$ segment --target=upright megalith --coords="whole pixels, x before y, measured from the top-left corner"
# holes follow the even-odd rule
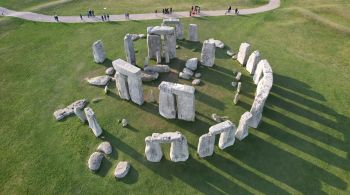
[[[198,155],[202,158],[209,156],[211,156],[213,154],[214,150],[215,139],[215,135],[211,134],[212,133],[208,133],[201,136],[200,136],[198,145],[197,150]]]
[[[157,59],[157,55],[160,55],[161,53],[162,48],[161,47],[161,37],[158,35],[152,35],[148,34],[147,37],[148,56],[151,59]],[[159,57],[160,59],[160,56]]]
[[[160,91],[159,100],[159,113],[164,117],[170,119],[178,118],[179,119],[189,121],[195,121],[195,94],[194,96],[195,89],[194,87],[180,84],[163,81],[159,86]]]
[[[241,117],[235,135],[236,138],[241,141],[242,140],[246,137],[248,136],[248,130],[250,121],[252,117],[252,114],[249,112],[245,112]]]
[[[212,67],[214,65],[215,57],[215,52],[216,46],[215,48],[215,43],[208,40],[205,40],[203,44],[201,56],[201,60],[200,60],[202,65]]]
[[[165,18],[167,19],[163,19],[162,26],[171,26],[175,27],[175,31],[176,39],[181,40],[183,39],[184,35],[184,31],[183,26],[179,19],[177,18]]]
[[[224,149],[234,144],[235,138],[235,134],[236,128],[234,124],[231,121],[227,120],[225,121],[210,127],[208,132],[214,135],[220,134],[219,144],[218,144],[220,149]]]
[[[199,139],[198,145],[197,152],[201,158],[202,157],[210,156],[213,154],[215,141],[215,135],[220,134],[219,143],[219,147],[220,149],[224,149],[234,144],[235,138],[236,127],[235,126],[231,121],[227,120],[223,122],[222,122],[210,127],[208,133],[201,136]]]
[[[256,50],[256,51],[253,52],[249,57],[247,62],[246,69],[251,75],[254,75],[256,68],[257,65],[260,60],[260,52]]]
[[[188,40],[193,42],[197,42],[199,41],[198,36],[198,28],[197,24],[189,24],[189,38]]]
[[[237,57],[237,61],[242,65],[245,66],[247,62],[250,49],[250,44],[246,43],[241,43]]]
[[[124,38],[124,48],[126,56],[127,62],[131,64],[136,65],[136,60],[134,47],[133,40],[133,36],[129,34],[126,34]]]
[[[94,111],[90,107],[86,107],[84,110],[89,126],[89,127],[93,132],[96,137],[100,136],[102,133],[102,129],[97,121]]]
[[[95,62],[98,63],[103,63],[105,61],[106,57],[102,41],[101,40],[97,40],[99,41],[94,42],[92,46],[93,53],[94,59]]]
[[[161,62],[161,57],[164,57],[168,63],[170,59],[172,59],[176,57],[176,40],[175,29],[174,27],[166,26],[157,26],[153,27],[148,27],[147,30],[148,35],[147,35],[148,57],[152,59],[156,59],[158,64],[159,63]],[[162,44],[162,38],[160,37],[164,37],[164,41]]]
[[[74,107],[74,112],[77,117],[81,120],[81,122],[85,123],[87,120],[86,116],[83,110],[85,108],[78,105],[77,105],[75,106]]]
[[[263,78],[264,74],[264,70],[265,68],[265,73],[270,72],[272,72],[271,66],[270,66],[268,61],[265,59],[261,60],[257,65],[257,67],[253,77],[254,84],[258,85],[259,81]]]
[[[130,99],[135,103],[139,105],[142,105],[144,101],[143,93],[143,89],[141,75],[141,69],[121,59],[118,59],[112,62],[113,66],[116,71],[115,77],[117,90],[119,95],[122,99],[128,100]]]
[[[252,115],[252,117],[249,123],[249,127],[257,128],[261,120],[262,116],[263,109],[267,98],[269,94],[273,84],[273,75],[271,67],[267,60],[263,60],[259,63],[257,71],[258,70],[260,66],[261,70],[261,73],[262,77],[258,82],[258,84],[254,101],[252,106],[250,110],[250,112]]]
[[[187,160],[189,156],[187,140],[185,136],[184,136],[179,132],[167,132],[161,134],[157,133],[153,133],[152,136],[149,136],[145,138],[145,154],[148,161],[153,162],[159,162],[161,159],[163,155],[160,145],[160,144],[165,143],[171,143],[170,152],[170,157],[171,161],[176,162],[185,161]]]

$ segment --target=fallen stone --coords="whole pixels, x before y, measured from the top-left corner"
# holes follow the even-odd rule
[[[125,177],[128,173],[130,168],[130,164],[128,162],[124,161],[120,162],[119,162],[116,167],[114,172],[114,176],[119,179]]]
[[[55,118],[57,121],[61,120],[67,116],[68,116],[74,113],[74,108],[76,107],[78,109],[83,109],[87,103],[87,101],[86,99],[82,99],[74,102],[66,107],[65,108],[56,110],[53,114]]]
[[[200,78],[201,77],[201,73],[195,73],[194,76],[196,78]]]
[[[157,72],[148,72],[142,71],[141,74],[141,78],[143,82],[148,82],[153,81],[158,79],[159,75],[159,73]]]
[[[113,67],[110,67],[106,69],[105,73],[106,75],[113,76],[115,73],[115,71]]]
[[[112,153],[112,147],[110,143],[106,141],[104,142],[103,142],[98,146],[97,151],[100,152],[101,152],[108,155]]]
[[[90,157],[88,161],[88,165],[89,169],[93,171],[97,171],[99,169],[103,158],[103,154],[99,152],[94,152]]]
[[[215,47],[220,48],[224,48],[224,43],[222,41],[213,39],[214,38],[210,38],[209,41],[214,43],[215,45]]]
[[[176,45],[176,49],[179,49],[181,47],[178,45]]]
[[[87,79],[87,82],[92,85],[100,86],[104,86],[109,82],[111,77],[107,75],[103,75],[105,76],[100,76],[92,78]]]
[[[83,108],[75,107],[74,108],[74,112],[77,117],[81,120],[81,122],[85,123],[87,121],[86,116],[83,110]]]
[[[237,55],[233,55],[232,58],[233,60],[237,60]]]
[[[187,75],[193,76],[194,72],[193,74],[193,71],[185,67],[183,70],[184,75],[185,74],[189,74]]]
[[[237,86],[237,82],[231,82],[231,84],[234,88],[235,87]]]
[[[128,125],[128,121],[126,119],[122,119],[121,123],[122,125],[122,127],[126,127]]]
[[[144,71],[151,72],[165,73],[170,72],[170,67],[167,65],[148,65],[150,66],[146,66],[144,69]]]
[[[201,82],[201,80],[199,79],[195,79],[192,81],[192,85],[196,86],[200,84]]]
[[[150,90],[149,96],[148,97],[148,101],[151,103],[155,103],[156,102],[156,98],[153,92],[153,90]]]
[[[226,54],[229,56],[233,56],[235,53],[233,51],[229,50],[227,50]]]
[[[198,59],[196,58],[192,58],[188,60],[187,61],[185,65],[187,68],[193,71],[195,71],[197,68],[198,63]]]
[[[191,75],[181,72],[180,71],[179,76],[180,78],[188,80],[191,78]]]
[[[211,116],[211,117],[215,122],[219,123],[224,121],[226,119],[224,118],[228,118],[226,117],[222,117],[218,115],[215,113],[214,112]]]

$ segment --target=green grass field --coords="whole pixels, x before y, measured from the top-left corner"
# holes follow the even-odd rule
[[[274,85],[265,107],[262,122],[257,129],[250,129],[250,135],[241,142],[236,140],[235,145],[222,151],[215,145],[215,155],[200,160],[196,152],[199,137],[214,123],[209,117],[213,113],[226,116],[237,125],[241,114],[250,109],[256,88],[251,78],[238,63],[226,56],[226,49],[218,49],[216,53],[216,65],[212,68],[200,68],[204,85],[196,87],[196,122],[185,122],[177,120],[166,120],[159,115],[157,105],[147,103],[141,106],[121,100],[116,94],[114,85],[110,84],[111,92],[109,96],[103,95],[103,89],[87,85],[84,78],[103,74],[106,67],[111,65],[111,61],[118,58],[125,58],[122,39],[126,33],[145,33],[147,26],[160,24],[160,20],[119,22],[94,24],[55,24],[30,22],[11,18],[0,21],[0,135],[0,169],[0,194],[203,194],[350,194],[350,163],[349,159],[350,143],[350,90],[350,58],[349,7],[349,1],[329,1],[325,0],[309,1],[282,1],[282,7],[269,13],[237,17],[183,18],[186,36],[189,23],[195,23],[199,25],[201,43],[195,44],[184,41],[179,42],[178,58],[170,63],[174,73],[163,74],[158,82],[144,85],[146,102],[149,89],[156,91],[160,80],[168,80],[188,84],[188,81],[178,80],[175,72],[181,70],[188,58],[199,57],[203,40],[211,37],[222,40],[229,47],[237,51],[240,43],[246,41],[261,52],[263,58],[268,59],[274,71]],[[190,158],[184,163],[174,163],[169,160],[169,145],[163,146],[164,156],[160,163],[149,163],[144,156],[144,138],[154,132],[180,131],[187,137],[190,150]],[[76,117],[70,117],[61,122],[55,122],[52,112],[80,98],[102,98],[99,102],[88,104],[93,108],[104,131],[102,138],[98,140],[86,125],[81,124]],[[87,169],[87,159],[103,139],[112,142],[114,150],[111,156],[104,159],[100,170],[95,175]],[[103,39],[108,59],[102,66],[93,63],[91,44],[98,39]],[[237,105],[233,104],[234,89],[229,85],[233,78],[233,71],[243,71],[241,100]],[[123,160],[129,161],[132,166],[128,176],[119,182],[114,179],[113,174],[116,163]],[[138,64],[142,64],[146,51],[146,40],[140,40],[136,42]],[[129,128],[121,128],[117,121],[122,118],[127,118],[130,124]]]
[[[24,2],[16,0],[3,0],[0,4],[2,6],[13,9],[34,10],[41,13],[52,15],[56,13],[60,15],[77,15],[81,14],[85,15],[89,9],[95,10],[95,15],[99,15],[104,13],[117,14],[123,14],[127,12],[132,14],[135,13],[153,13],[157,9],[161,13],[163,8],[168,8],[172,7],[174,11],[189,11],[192,5],[200,5],[202,10],[222,10],[227,9],[228,5],[240,7],[250,7],[259,6],[267,3],[269,0],[235,0],[231,1],[225,0],[208,1],[204,0],[195,0],[191,1],[185,0],[139,0],[135,1],[125,0],[106,0],[102,1],[90,0],[50,0],[47,2],[43,3],[43,0],[36,1],[30,0],[25,0]]]

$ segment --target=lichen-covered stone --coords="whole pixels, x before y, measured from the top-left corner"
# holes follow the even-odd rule
[[[189,38],[188,40],[193,42],[197,42],[199,41],[198,38],[198,26],[195,24],[189,24]]]
[[[112,147],[110,143],[106,141],[104,142],[103,142],[98,146],[97,151],[101,152],[108,155],[112,153]]]
[[[187,68],[193,71],[195,71],[197,68],[198,63],[198,59],[196,58],[192,58],[188,60],[187,61],[185,65]]]
[[[215,135],[211,134],[212,133],[209,133],[202,135],[199,139],[197,150],[198,155],[202,158],[209,156],[211,156],[213,154],[214,150],[215,139]]]
[[[210,40],[205,40],[203,44],[201,56],[201,64],[205,66],[212,67],[214,65],[215,59],[215,45],[214,43],[209,41]]]
[[[249,57],[247,62],[246,69],[251,75],[254,75],[256,68],[257,65],[260,60],[260,52],[256,50],[256,51],[253,52]]]
[[[97,171],[99,169],[103,158],[103,154],[99,152],[94,152],[90,157],[88,161],[88,165],[89,169],[93,171]]]
[[[236,133],[235,132],[235,137],[240,140],[244,140],[243,139],[248,136],[248,130],[250,121],[252,117],[252,114],[249,112],[245,112],[241,117],[239,123]]]
[[[85,99],[80,99],[82,100],[78,100],[72,103],[66,107],[65,108],[56,110],[53,114],[55,118],[57,121],[61,120],[70,115],[74,113],[74,108],[77,107],[79,109],[83,109],[87,103],[87,100]]]
[[[99,41],[94,42],[92,46],[93,53],[94,59],[95,62],[98,63],[103,63],[105,61],[106,57],[102,41],[101,40],[97,40]]]
[[[128,173],[130,169],[130,164],[126,161],[121,161],[123,162],[119,162],[116,167],[114,172],[114,176],[119,179],[120,179],[126,176]]]

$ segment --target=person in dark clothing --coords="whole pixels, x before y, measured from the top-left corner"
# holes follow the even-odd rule
[[[82,14],[80,14],[80,19],[83,20]]]
[[[171,7],[170,9],[170,14],[172,14],[172,10],[173,11]]]
[[[103,22],[104,20],[104,16],[102,14],[101,18]]]
[[[109,22],[110,18],[109,14],[107,14],[107,15],[107,19]]]
[[[165,9],[162,9],[162,13],[165,14]]]
[[[235,8],[235,14],[238,15],[239,15],[239,11],[238,8]]]

